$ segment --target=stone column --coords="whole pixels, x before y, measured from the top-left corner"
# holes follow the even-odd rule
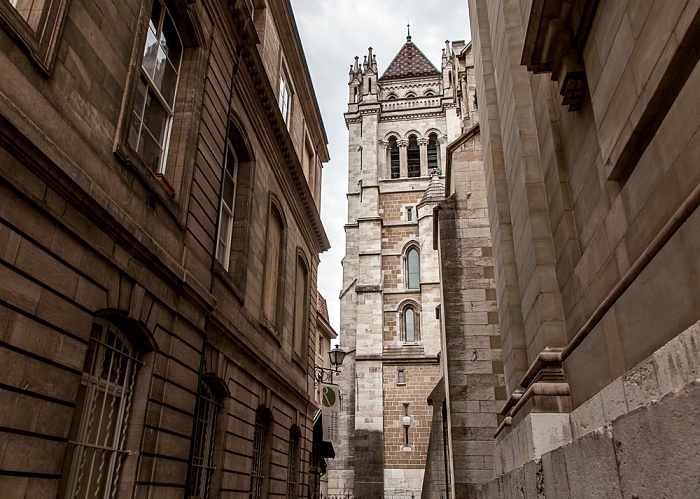
[[[404,178],[408,177],[407,164],[407,151],[408,141],[403,139],[396,142],[399,147],[400,163],[400,177]]]
[[[429,142],[429,138],[419,138],[418,142],[420,149],[420,176],[428,176],[428,166],[427,147]]]

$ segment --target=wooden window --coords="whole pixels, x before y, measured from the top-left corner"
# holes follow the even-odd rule
[[[400,385],[404,385],[406,382],[406,378],[405,371],[402,367],[397,370],[397,384]]]
[[[407,155],[408,177],[420,177],[420,147],[415,136],[410,136],[407,151]]]
[[[79,389],[64,467],[64,477],[60,486],[59,497],[115,497],[124,460],[130,452],[123,447],[128,426],[135,375],[139,364],[138,353],[119,329],[108,321],[96,319],[93,324]]]
[[[164,174],[175,106],[175,100],[183,49],[182,41],[171,15],[162,0],[154,0],[152,7],[143,54],[140,77],[135,94],[128,140],[129,145],[136,151],[145,164],[155,173]]]
[[[68,0],[0,0],[0,24],[13,34],[15,39],[26,48],[32,59],[36,62],[46,75],[50,74],[60,40],[59,35],[66,16]]]
[[[229,140],[227,143],[227,151],[223,175],[222,196],[220,202],[219,224],[217,240],[216,257],[219,262],[224,266],[225,270],[229,269],[231,246],[231,241],[233,229],[234,212],[238,174],[238,161],[234,149]]]
[[[291,104],[292,95],[290,87],[286,76],[282,70],[280,78],[279,99],[279,108],[282,115],[284,121],[288,127],[290,126]]]
[[[200,385],[200,392],[196,408],[194,437],[192,441],[192,457],[188,487],[187,498],[208,498],[211,475],[215,469],[213,461],[217,414],[220,404],[214,392],[206,382],[202,381]]]

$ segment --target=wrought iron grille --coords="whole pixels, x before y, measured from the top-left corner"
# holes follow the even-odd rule
[[[137,353],[120,331],[113,324],[97,318],[93,325],[75,411],[74,422],[70,440],[72,456],[66,496],[70,498],[113,498],[116,494],[123,458],[131,452],[123,449],[136,370],[139,364]]]
[[[250,499],[260,499],[262,496],[262,492],[264,477],[264,446],[268,425],[266,420],[260,412],[256,416],[255,429],[253,447],[253,459],[251,471]]]
[[[287,492],[286,499],[295,499],[298,497],[297,492],[298,461],[297,457],[299,442],[299,436],[293,432],[290,435],[288,458]]]
[[[213,456],[217,414],[220,405],[214,393],[206,382],[201,382],[200,395],[195,422],[192,462],[190,475],[188,497],[202,499],[207,498],[212,474],[215,469],[213,465]]]

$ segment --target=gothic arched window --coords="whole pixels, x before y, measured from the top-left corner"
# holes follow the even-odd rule
[[[406,271],[406,283],[408,289],[419,289],[420,285],[420,258],[419,253],[416,247],[411,247],[406,254],[406,263],[405,267]]]
[[[417,139],[415,135],[411,135],[409,138],[407,153],[408,177],[420,177],[420,148],[417,142]]]
[[[420,315],[416,305],[412,303],[409,303],[402,308],[399,314],[400,315],[401,337],[401,341],[407,343],[413,343],[420,340]]]
[[[396,179],[400,177],[400,159],[399,150],[396,138],[392,137],[389,142],[389,152],[390,174],[390,179]]]

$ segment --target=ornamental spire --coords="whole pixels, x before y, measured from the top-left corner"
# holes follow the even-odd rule
[[[408,29],[407,33],[407,37],[406,39],[409,44],[411,42],[410,25],[410,20],[411,19],[407,18],[407,29]]]

